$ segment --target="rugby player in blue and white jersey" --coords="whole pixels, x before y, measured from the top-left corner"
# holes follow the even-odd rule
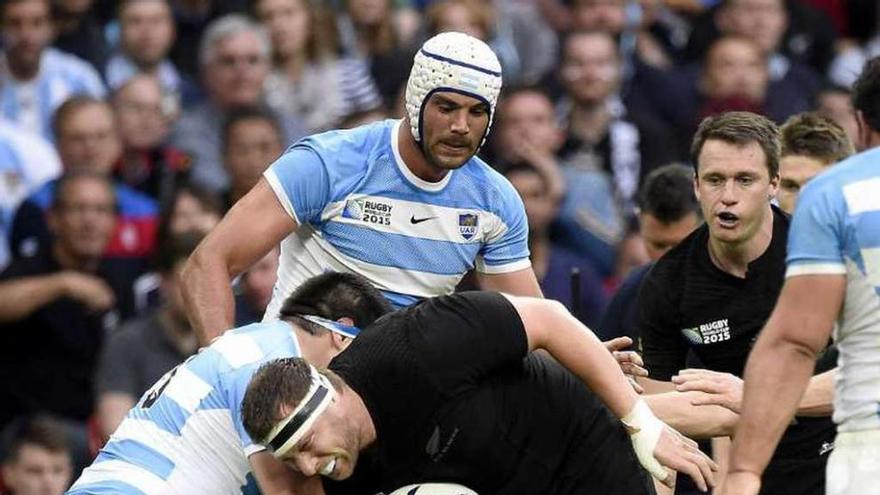
[[[857,495],[877,493],[880,485],[880,319],[880,57],[870,60],[853,86],[852,96],[859,126],[860,148],[872,148],[846,159],[810,181],[799,198],[789,233],[786,280],[773,313],[760,336],[746,367],[743,411],[733,445],[728,478],[720,492],[726,495],[754,495],[760,491],[760,475],[785,429],[812,373],[815,356],[826,344],[832,329],[839,350],[838,373],[835,383],[834,416],[838,433],[827,466],[826,494],[833,495]]]
[[[344,131],[333,131],[308,137],[292,145],[266,172],[258,184],[232,209],[195,252],[184,271],[184,292],[192,325],[206,341],[231,324],[234,304],[228,280],[281,243],[280,263],[274,297],[266,311],[266,320],[276,317],[283,296],[308,278],[328,269],[363,274],[398,308],[425,298],[451,293],[466,272],[475,267],[480,287],[518,295],[541,296],[541,292],[530,265],[525,212],[520,198],[509,182],[475,155],[489,132],[501,84],[501,68],[497,57],[485,43],[462,33],[443,33],[427,40],[415,58],[406,90],[407,116],[402,120],[387,120]]]
[[[254,443],[244,430],[241,419],[241,403],[251,377],[261,364],[280,358],[301,356],[320,366],[326,366],[332,358],[348,345],[360,330],[392,309],[387,300],[361,276],[342,273],[326,273],[305,281],[285,302],[278,321],[254,324],[227,331],[210,345],[168,373],[149,390],[131,410],[90,467],[86,469],[70,490],[69,495],[100,494],[164,495],[175,494],[258,494],[286,493],[289,487],[320,483],[319,477],[307,480],[266,453],[263,446]]]

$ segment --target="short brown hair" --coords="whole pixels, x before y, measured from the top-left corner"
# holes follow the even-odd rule
[[[826,164],[834,163],[843,159],[854,153],[854,147],[845,131],[835,121],[816,112],[805,112],[791,117],[780,127],[781,147],[781,156],[800,155],[817,159]]]
[[[778,176],[779,171],[780,143],[778,126],[766,117],[750,112],[735,111],[723,113],[705,118],[700,124],[692,142],[691,151],[691,157],[694,168],[698,173],[698,158],[706,141],[711,139],[720,141],[737,146],[744,146],[753,142],[758,143],[765,155],[766,165],[771,178]]]
[[[23,447],[29,445],[37,446],[54,453],[70,453],[68,438],[63,426],[56,420],[48,416],[40,415],[32,417],[18,419],[9,424],[3,433],[4,444],[2,450],[2,464],[10,465],[16,462]]]
[[[312,380],[310,366],[302,357],[279,359],[263,364],[251,379],[242,402],[242,422],[247,433],[256,442],[265,443],[269,434],[278,422],[282,420],[281,413],[282,406],[297,406],[307,393]],[[341,391],[343,384],[342,379],[328,370],[319,370],[330,382],[337,391]]]

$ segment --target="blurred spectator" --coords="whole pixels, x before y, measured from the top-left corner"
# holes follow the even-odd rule
[[[194,81],[199,79],[199,75],[204,69],[200,64],[199,60],[203,36],[205,35],[210,24],[223,16],[234,13],[240,13],[245,10],[246,0],[170,0],[176,27],[176,42],[172,45],[170,57],[176,68],[187,78]]]
[[[718,36],[729,35],[738,36],[755,42],[766,57],[770,84],[779,88],[777,94],[800,103],[781,116],[769,116],[778,119],[784,119],[795,113],[807,110],[821,84],[820,74],[824,73],[824,69],[818,70],[804,62],[804,58],[796,57],[785,49],[784,37],[790,26],[790,17],[787,8],[796,2],[786,4],[786,0],[725,0],[717,10],[713,17],[719,33],[704,41],[700,54],[704,52]],[[808,38],[812,33],[808,32],[791,43],[801,48],[812,43]],[[771,101],[779,96],[773,95]]]
[[[855,153],[853,145],[843,128],[829,118],[816,113],[805,113],[790,117],[780,129],[781,153],[779,167],[780,182],[777,197],[780,208],[788,214],[793,214],[799,192],[808,181],[833,164]]]
[[[667,251],[676,245],[702,223],[702,215],[693,187],[694,173],[692,168],[677,164],[671,164],[657,169],[648,176],[640,192],[638,215],[639,228],[646,252],[651,262],[630,272],[620,285],[608,306],[596,331],[603,340],[629,335],[635,343],[639,343],[639,336],[634,333],[636,312],[636,302],[638,291],[642,281],[654,262],[661,258]]]
[[[778,64],[780,60],[788,60],[802,66],[808,66],[817,74],[825,74],[835,53],[836,34],[830,18],[812,6],[809,1],[793,0],[722,0],[717,5],[694,20],[687,49],[688,59],[693,60],[702,59],[709,45],[721,34],[737,34],[748,37],[759,43],[768,54],[778,53],[783,56],[772,62]],[[731,24],[737,25],[731,32]]]
[[[4,54],[0,76],[0,103],[3,115],[24,129],[41,135],[53,141],[51,121],[55,109],[71,95],[84,93],[103,98],[106,91],[97,71],[86,62],[49,46],[53,36],[50,14],[50,0],[7,0],[0,5]]]
[[[224,205],[220,197],[211,191],[194,184],[185,182],[178,184],[169,202],[163,205],[159,227],[159,238],[163,239],[169,236],[178,236],[190,231],[194,231],[205,234],[213,228],[221,219],[225,211]]]
[[[118,131],[122,141],[123,151],[115,171],[116,178],[122,182],[157,200],[161,203],[169,199],[175,184],[189,173],[190,159],[182,152],[165,144],[170,131],[171,117],[163,104],[163,93],[158,79],[151,75],[141,74],[132,77],[122,84],[113,94],[112,103],[115,114]]]
[[[231,206],[247,193],[259,180],[268,166],[280,156],[285,146],[283,132],[277,119],[270,112],[257,108],[245,108],[231,112],[223,128],[222,141],[226,167],[230,177],[231,187],[227,194],[228,198],[227,204]]]
[[[680,87],[685,88],[686,99],[677,103],[675,122],[679,129],[678,135],[681,147],[685,148],[689,145],[688,141],[703,118],[728,111],[747,111],[763,115],[780,122],[797,113],[809,110],[812,105],[812,95],[792,89],[791,84],[785,80],[773,81],[768,71],[772,63],[768,65],[767,56],[753,39],[737,35],[719,37],[711,44],[702,67],[695,65],[687,66],[678,74]]]
[[[340,46],[343,56],[362,59],[369,67],[370,72],[387,107],[392,108],[395,99],[408,77],[412,62],[412,50],[404,43],[404,39],[397,30],[392,0],[347,0],[344,4],[345,10],[337,14],[337,27],[340,39]]]
[[[102,26],[93,8],[94,0],[52,0],[52,15],[55,32],[54,46],[60,50],[74,55],[89,62],[99,73],[105,65],[109,56],[109,50]]]
[[[0,119],[0,189],[0,271],[8,264],[11,258],[9,243],[14,214],[18,206],[22,201],[46,182],[57,177],[61,171],[60,161],[53,147],[39,136],[21,130],[7,121]]]
[[[487,42],[499,57],[502,66],[505,86],[536,83],[552,69],[557,60],[558,43],[556,34],[541,19],[534,5],[507,1],[489,2],[482,0],[436,0],[428,6],[425,13],[425,30],[428,36],[449,31],[463,32]]]
[[[240,278],[236,289],[235,304],[235,325],[238,326],[261,321],[271,299],[273,288],[277,278],[280,250],[276,247],[244,273]]]
[[[575,252],[551,242],[549,234],[550,225],[555,217],[559,204],[558,197],[554,198],[551,189],[551,180],[547,178],[536,168],[526,163],[510,166],[504,174],[520,195],[524,203],[529,229],[529,248],[532,267],[538,280],[545,298],[558,300],[564,304],[587,326],[595,326],[605,306],[605,297],[602,287],[602,281],[593,268],[588,260],[580,256]]]
[[[22,418],[11,424],[2,433],[3,444],[0,448],[2,459],[0,471],[7,490],[0,487],[0,493],[7,495],[61,495],[67,490],[72,479],[73,469],[69,443],[63,426],[55,420],[47,416],[38,416],[30,418]]]
[[[225,210],[222,199],[211,191],[194,184],[185,181],[177,184],[168,199],[163,202],[158,228],[157,239],[162,241],[195,233],[202,236],[212,229],[221,219]],[[161,304],[161,279],[158,273],[150,271],[142,275],[135,281],[133,289],[136,313],[141,314]]]
[[[858,124],[856,120],[856,115],[850,95],[850,91],[840,86],[830,85],[821,89],[816,98],[816,111],[821,114],[832,119],[845,130],[850,140],[858,150],[859,147],[858,138]]]
[[[66,174],[58,183],[58,193],[47,217],[54,236],[52,243],[33,257],[16,259],[0,276],[0,396],[4,397],[4,407],[0,408],[0,427],[15,417],[40,412],[49,412],[78,423],[78,449],[87,450],[85,441],[86,421],[94,410],[93,373],[105,334],[113,329],[131,306],[131,287],[134,277],[125,266],[102,256],[111,236],[116,216],[116,203],[111,184],[105,176],[86,172]]]
[[[272,42],[274,66],[266,81],[266,98],[269,106],[282,115],[290,115],[302,121],[308,134],[335,128],[349,114],[376,109],[382,105],[382,101],[368,68],[362,60],[354,58],[339,58],[335,52],[334,25],[328,25],[328,13],[309,0],[256,0],[251,4],[255,15],[266,28]]]
[[[194,353],[197,348],[197,341],[188,321],[180,293],[179,276],[184,263],[202,237],[201,233],[191,232],[180,236],[174,236],[163,239],[157,251],[156,266],[161,282],[162,303],[160,307],[126,323],[108,339],[101,353],[95,379],[99,431],[104,439],[110,436],[141,395],[168,371]]]
[[[169,52],[175,40],[175,29],[170,5],[167,0],[123,0],[118,5],[119,39],[118,50],[107,63],[105,73],[108,84],[112,90],[117,89],[137,73],[146,73],[159,79],[165,98],[166,111],[174,111],[183,102],[196,100],[196,90],[189,81],[182,76],[168,58]]]
[[[503,90],[498,106],[498,114],[494,130],[489,139],[491,155],[489,162],[503,171],[509,165],[525,162],[538,169],[549,182],[549,193],[556,202],[565,194],[565,179],[557,161],[556,154],[564,142],[565,136],[555,118],[553,105],[548,96],[538,87],[523,86],[521,87],[509,87]]]
[[[200,62],[205,87],[208,97],[206,101],[184,111],[172,136],[172,144],[190,155],[193,160],[191,180],[220,193],[229,188],[229,179],[221,155],[221,137],[222,125],[229,111],[239,107],[263,105],[264,101],[264,84],[270,68],[270,42],[266,31],[258,24],[243,15],[229,15],[216,20],[206,30],[200,50]],[[301,136],[303,131],[292,119],[288,118],[283,121],[286,137],[292,139]]]
[[[567,172],[568,192],[560,214],[556,235],[560,241],[595,261],[597,270],[605,277],[613,274],[617,246],[626,233],[625,217],[632,211],[636,193],[643,177],[654,168],[674,160],[676,146],[669,133],[650,118],[628,113],[618,97],[621,69],[620,60],[614,40],[607,32],[572,32],[563,44],[563,60],[559,71],[568,95],[558,105],[558,113],[567,129],[565,142],[559,154]]]
[[[581,31],[569,35],[563,46],[563,59],[559,70],[567,95],[558,108],[567,132],[567,139],[560,152],[562,159],[574,167],[604,171],[612,176],[616,194],[624,205],[631,205],[642,178],[654,168],[675,159],[675,147],[671,145],[671,137],[661,125],[647,117],[628,113],[618,96],[621,78],[621,62],[614,39],[608,33],[595,31],[589,32]]]
[[[57,147],[65,172],[85,171],[110,177],[121,153],[121,145],[112,108],[106,102],[86,96],[75,96],[60,106],[54,117],[53,128],[58,138]],[[154,246],[158,207],[155,200],[121,183],[116,183],[114,187],[119,216],[111,241],[107,246],[107,255],[130,258],[134,264],[150,254]],[[51,181],[46,183],[20,205],[14,217],[10,243],[15,256],[31,256],[49,243],[49,232],[44,215],[53,202],[57,181]]]

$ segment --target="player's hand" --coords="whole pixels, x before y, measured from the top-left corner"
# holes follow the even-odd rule
[[[729,473],[719,488],[715,491],[715,495],[758,495],[761,485],[760,477],[753,472],[737,472]]]
[[[694,391],[703,393],[690,401],[694,405],[719,405],[739,414],[741,410],[743,391],[743,380],[732,374],[701,369],[685,369],[671,379],[676,386],[676,390],[680,392]]]
[[[714,461],[701,451],[695,441],[685,437],[670,427],[664,424],[664,428],[653,452],[654,456],[666,469],[684,473],[690,476],[701,491],[708,492],[710,488],[715,487],[715,472],[718,468]],[[673,486],[675,477],[669,472],[666,478],[659,480],[668,486]]]
[[[111,288],[101,279],[95,276],[74,271],[65,271],[60,274],[63,290],[65,295],[80,302],[93,311],[104,311],[110,309],[115,302],[115,296]]]
[[[626,375],[635,391],[640,394],[643,393],[643,389],[634,379],[641,376],[649,376],[647,371],[643,366],[643,362],[638,352],[623,350],[631,346],[633,342],[631,338],[625,337],[619,337],[603,342],[604,345],[612,354],[618,363],[622,372]]]

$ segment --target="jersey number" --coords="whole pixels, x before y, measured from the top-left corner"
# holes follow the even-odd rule
[[[148,391],[145,395],[141,405],[142,408],[149,409],[157,401],[176,373],[179,367],[179,365],[167,373],[157,382]]]

